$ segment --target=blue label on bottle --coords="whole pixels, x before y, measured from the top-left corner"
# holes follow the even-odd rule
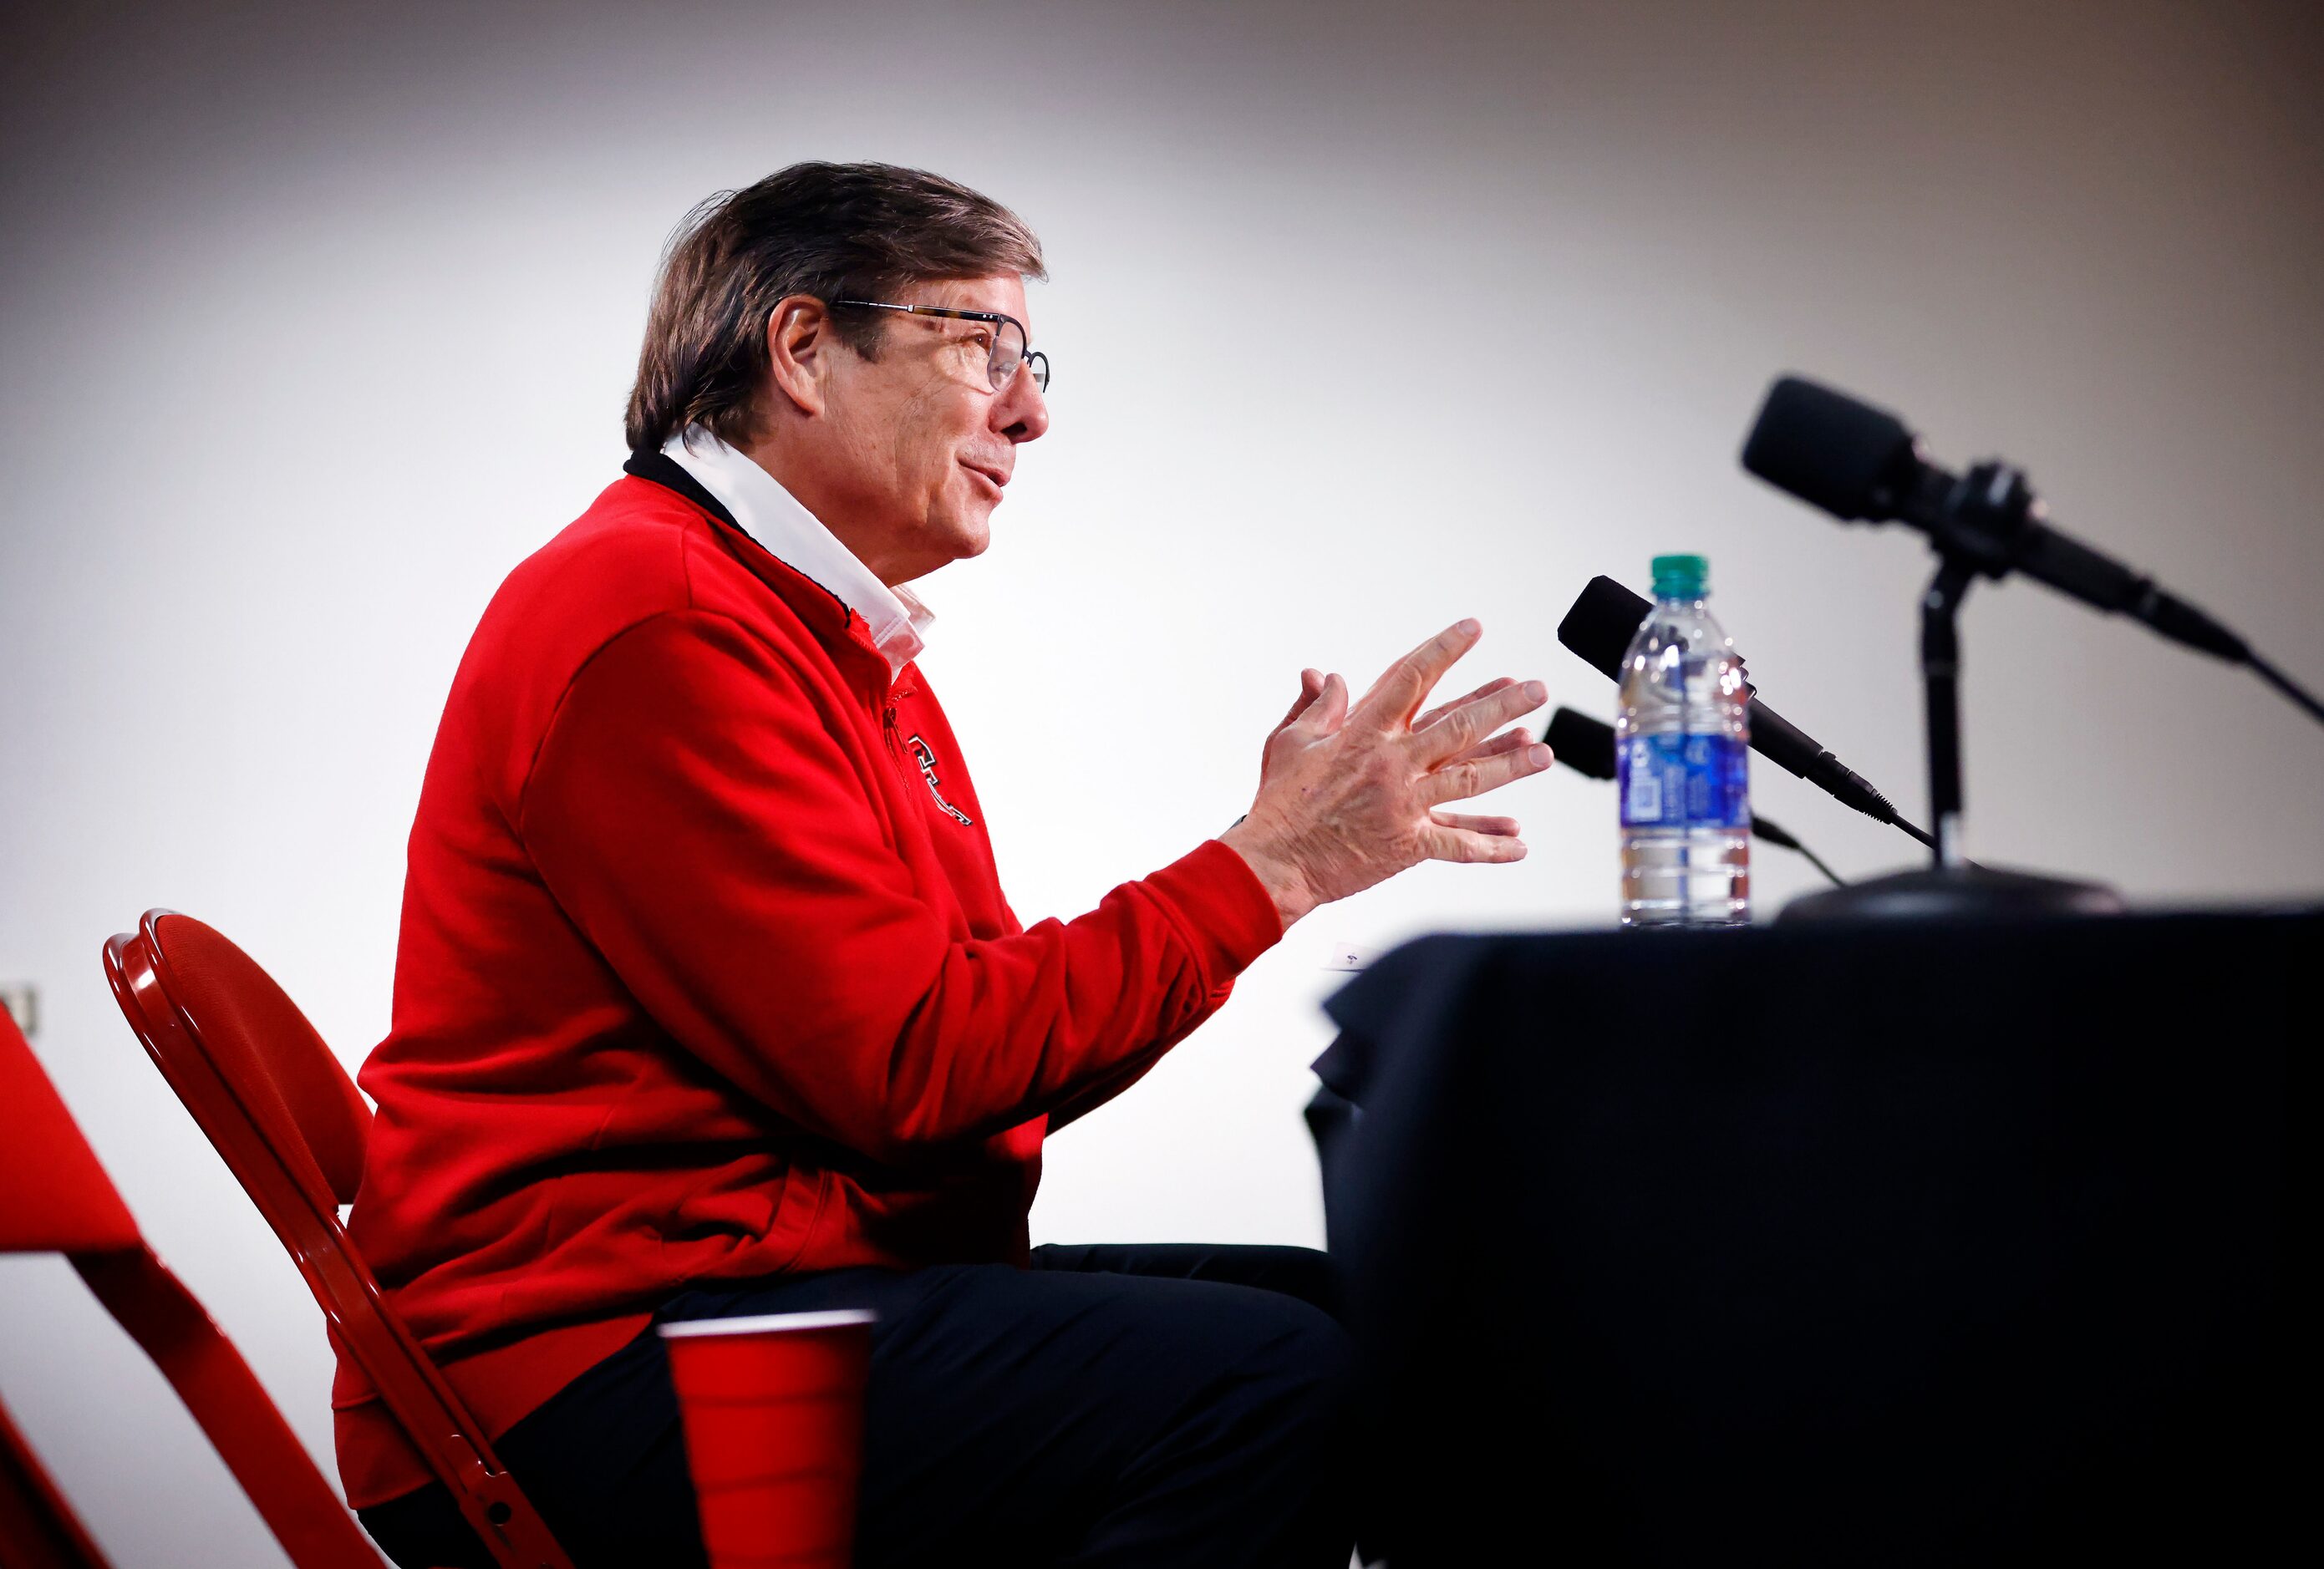
[[[1664,734],[1629,737],[1619,745],[1617,760],[1621,825],[1626,828],[1748,828],[1747,743],[1730,735]]]

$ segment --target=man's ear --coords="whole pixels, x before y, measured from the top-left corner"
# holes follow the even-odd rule
[[[801,413],[820,417],[826,409],[828,376],[835,351],[838,348],[826,304],[812,296],[796,295],[784,298],[770,310],[766,329],[769,353],[770,394],[788,401]]]

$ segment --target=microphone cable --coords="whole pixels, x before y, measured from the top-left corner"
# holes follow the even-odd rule
[[[2244,657],[2246,665],[2264,681],[2274,687],[2320,723],[2324,723],[2324,704],[2255,651],[2246,650]]]
[[[1760,815],[1755,811],[1752,815],[1752,832],[1757,837],[1800,854],[1836,886],[1844,887],[1849,885],[1809,848],[1781,826]]]

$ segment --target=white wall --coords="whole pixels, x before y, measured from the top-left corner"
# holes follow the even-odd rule
[[[211,1305],[319,1455],[328,1454],[324,1339],[294,1272],[135,1049],[100,979],[98,945],[153,904],[195,912],[239,939],[299,997],[352,1067],[385,1029],[403,843],[439,705],[470,626],[500,577],[614,475],[622,401],[658,246],[694,200],[800,157],[879,158],[938,168],[1019,207],[1046,236],[1056,280],[1034,291],[1037,340],[1055,356],[1054,434],[1026,454],[991,553],[925,585],[942,619],[926,662],[966,739],[1016,907],[1070,914],[1232,820],[1304,662],[1369,676],[1422,634],[1471,612],[1489,629],[1473,672],[1544,676],[1557,700],[1606,713],[1610,693],[1553,639],[1580,583],[1680,547],[1711,555],[1720,610],[1776,704],[1923,815],[1910,607],[1927,561],[1911,537],[1843,531],[1744,480],[1733,454],[1769,376],[1804,368],[1904,409],[1954,461],[2003,451],[2029,466],[2063,523],[2149,568],[2320,682],[2324,377],[2324,48],[2301,5],[1490,5],[950,8],[389,8],[360,23],[304,6],[123,10],[14,20],[0,112],[0,978],[38,981],[48,1008],[36,1047],[161,1252]],[[2022,585],[1980,593],[1967,616],[1972,850],[2109,879],[2149,903],[2312,895],[2324,885],[2323,739],[2255,683]],[[1332,940],[1379,946],[1428,928],[1603,923],[1614,890],[1610,797],[1563,771],[1507,793],[1535,851],[1517,869],[1428,868],[1312,920],[1249,976],[1233,1005],[1124,1102],[1057,1140],[1036,1222],[1044,1237],[1319,1241],[1314,1165],[1300,1124]],[[123,1564],[262,1564],[274,1551],[162,1388],[57,1262],[0,1260],[0,1390]],[[1757,803],[1851,871],[1895,864],[1909,847],[1762,767]],[[1796,861],[1762,852],[1766,908],[1811,883]]]

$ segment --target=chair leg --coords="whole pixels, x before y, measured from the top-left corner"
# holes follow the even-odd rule
[[[0,1408],[0,1561],[14,1569],[109,1569],[109,1565],[11,1420],[4,1406]]]
[[[168,1378],[294,1564],[304,1569],[380,1569],[381,1560],[239,1353],[187,1289],[146,1247],[71,1257],[91,1290]]]

